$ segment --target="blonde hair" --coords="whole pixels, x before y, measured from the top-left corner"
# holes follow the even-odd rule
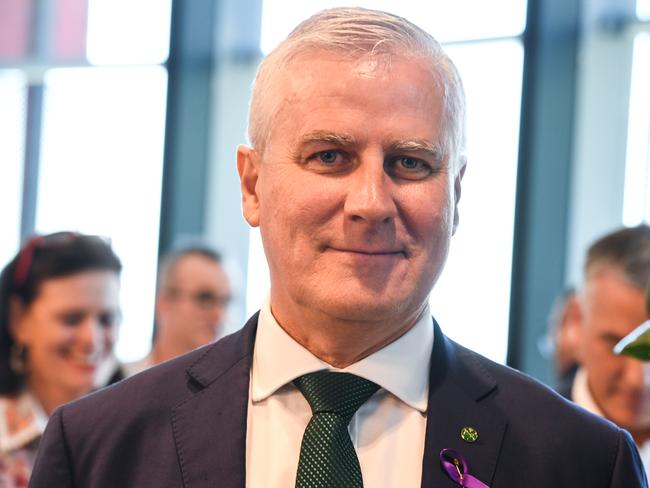
[[[368,55],[391,55],[422,58],[430,63],[434,74],[440,78],[443,92],[443,152],[454,162],[459,161],[465,148],[465,98],[462,84],[458,71],[436,40],[423,30],[402,17],[379,11],[360,8],[335,8],[322,11],[299,24],[261,63],[254,83],[249,112],[248,134],[251,145],[262,155],[270,135],[275,111],[269,100],[273,95],[275,82],[297,56],[309,51],[324,50],[341,54],[348,58],[355,59]]]

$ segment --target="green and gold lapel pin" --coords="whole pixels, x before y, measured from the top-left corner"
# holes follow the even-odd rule
[[[467,427],[463,427],[460,432],[460,436],[463,441],[470,443],[476,442],[479,436],[478,432],[475,428],[468,426]]]

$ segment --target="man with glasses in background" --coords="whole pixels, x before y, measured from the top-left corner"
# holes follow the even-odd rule
[[[229,278],[223,268],[221,255],[215,250],[205,245],[193,244],[176,249],[164,257],[158,273],[158,284],[156,296],[156,322],[151,352],[144,358],[136,362],[124,365],[124,371],[127,376],[131,376],[152,366],[181,355],[214,341],[217,337],[225,319],[227,307],[231,298],[231,290]]]

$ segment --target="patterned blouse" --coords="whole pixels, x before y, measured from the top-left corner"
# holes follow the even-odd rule
[[[25,391],[16,396],[0,395],[0,488],[27,488],[35,458],[38,445],[48,419],[32,395]]]

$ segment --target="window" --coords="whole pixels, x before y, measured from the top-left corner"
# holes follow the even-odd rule
[[[431,310],[446,334],[456,341],[497,361],[505,363],[507,352],[510,305],[511,272],[519,133],[519,120],[523,62],[523,48],[519,39],[453,45],[445,48],[463,76],[467,99],[467,170],[463,181],[462,194],[459,206],[460,222],[456,235],[452,237],[450,252],[446,266],[431,296]]]
[[[650,220],[650,92],[648,88],[650,84],[650,33],[643,32],[636,35],[634,42],[628,124],[628,133],[626,161],[624,204],[623,211],[623,222],[627,225],[631,226]]]
[[[389,11],[413,20],[441,41],[458,68],[464,81],[468,104],[468,163],[460,206],[460,224],[457,234],[453,237],[447,266],[432,294],[431,309],[445,331],[450,337],[500,362],[505,362],[508,342],[509,305],[515,199],[523,52],[520,36],[525,26],[526,2],[522,0],[502,0],[488,3],[475,0],[456,0],[440,1],[433,5],[415,1],[392,2],[376,0],[350,2],[355,5]],[[300,21],[321,9],[335,5],[324,0],[319,2],[277,1],[264,3],[262,25],[262,50],[267,53]],[[268,290],[268,276],[258,231],[251,233],[247,306],[250,313],[258,308]]]
[[[301,21],[323,9],[344,6],[355,6],[386,11],[406,18],[432,34],[440,43],[517,36],[523,32],[525,26],[526,10],[526,2],[521,0],[499,0],[488,2],[477,0],[442,0],[433,5],[424,5],[416,0],[407,0],[397,3],[390,0],[366,0],[333,2],[328,0],[313,0],[307,3],[296,0],[270,1],[266,0],[263,5],[261,49],[266,55]]]
[[[23,179],[24,139],[26,91],[26,77],[24,73],[18,70],[0,70],[0,126],[1,141],[0,148],[0,227],[2,234],[0,241],[0,263],[7,263],[17,251],[19,243],[20,222]]]
[[[76,68],[52,69],[46,74],[41,165],[40,169],[36,227],[38,231],[47,233],[63,229],[110,237],[114,249],[123,262],[121,301],[123,320],[116,352],[121,359],[135,359],[148,351],[153,317],[161,187],[167,74],[161,65],[111,68]]]
[[[35,110],[42,130],[30,140],[40,141],[36,201],[30,204],[36,208],[35,228],[26,231],[44,233],[65,230],[108,236],[123,263],[122,302],[123,322],[116,353],[122,361],[134,360],[148,353],[152,328],[159,226],[167,81],[165,62],[168,56],[172,0],[42,0],[7,0],[0,3],[0,62],[14,69],[0,72],[0,129],[9,143],[0,145],[0,196],[2,228],[11,230],[0,244],[0,256],[4,262],[17,251],[21,203],[23,149],[19,142],[25,140],[25,93],[27,85],[43,95],[43,111]]]
[[[640,20],[650,20],[650,0],[637,0],[637,15]]]
[[[89,0],[88,20],[87,57],[90,63],[97,65],[123,65],[160,64],[165,62],[168,56],[171,16],[171,0]]]

